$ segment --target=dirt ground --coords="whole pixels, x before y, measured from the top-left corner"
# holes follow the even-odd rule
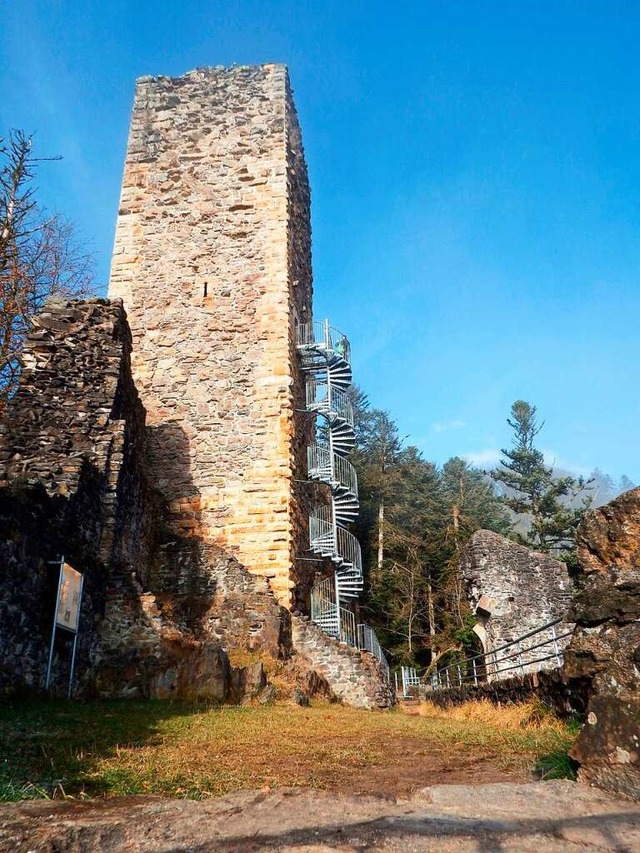
[[[380,740],[379,748],[387,753],[379,764],[367,766],[365,773],[349,766],[335,772],[328,769],[315,770],[315,779],[320,787],[342,794],[368,794],[382,796],[407,797],[417,790],[428,786],[449,784],[468,785],[497,782],[531,782],[531,768],[521,766],[507,770],[497,762],[495,756],[477,748],[460,750],[453,761],[451,746],[444,746],[418,738],[396,736],[391,740]]]

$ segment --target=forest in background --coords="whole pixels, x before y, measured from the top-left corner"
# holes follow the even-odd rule
[[[616,482],[597,468],[589,478],[574,478],[568,473],[545,466],[542,452],[535,447],[535,438],[541,429],[534,407],[517,400],[508,421],[514,430],[512,447],[503,451],[502,464],[490,472],[476,468],[458,456],[439,466],[424,458],[419,449],[401,439],[397,423],[388,412],[371,407],[366,396],[357,388],[352,391],[357,447],[350,458],[358,474],[361,509],[353,531],[362,544],[366,589],[359,606],[363,618],[375,628],[383,647],[395,665],[404,664],[425,667],[441,656],[472,644],[473,617],[469,610],[457,567],[459,553],[475,530],[488,529],[565,560],[571,568],[575,552],[573,534],[585,509],[605,503],[635,485],[627,476]],[[514,420],[514,409],[525,421]]]

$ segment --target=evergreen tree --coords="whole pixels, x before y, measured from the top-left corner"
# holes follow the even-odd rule
[[[583,479],[569,476],[554,477],[552,468],[545,464],[543,453],[535,445],[535,439],[545,424],[538,423],[535,406],[519,399],[511,407],[511,417],[506,420],[514,431],[512,448],[501,450],[503,457],[499,468],[491,473],[491,477],[505,488],[502,500],[515,514],[527,516],[528,522],[526,532],[516,537],[524,544],[546,552],[553,552],[568,562],[572,562],[575,549],[575,532],[580,519],[590,504],[589,497],[576,501],[587,485]]]

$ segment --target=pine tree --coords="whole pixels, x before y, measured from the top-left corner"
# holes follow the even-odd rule
[[[506,420],[514,431],[512,448],[500,451],[504,455],[499,468],[491,473],[493,479],[504,486],[503,503],[518,515],[526,515],[528,522],[526,532],[516,537],[524,544],[546,552],[553,552],[568,562],[572,562],[575,549],[575,535],[577,526],[591,500],[587,497],[575,503],[588,484],[582,479],[569,476],[554,477],[552,468],[545,464],[543,453],[535,445],[535,439],[545,424],[537,422],[536,407],[519,399],[511,406],[511,417]]]

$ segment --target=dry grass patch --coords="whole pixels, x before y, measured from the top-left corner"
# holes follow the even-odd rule
[[[396,712],[366,712],[335,705],[319,705],[306,709],[288,705],[265,707],[193,707],[149,701],[133,702],[10,704],[0,709],[0,743],[4,760],[0,768],[0,798],[11,799],[41,795],[105,796],[148,793],[195,798],[224,794],[238,789],[285,786],[308,786],[339,790],[405,794],[415,788],[444,781],[461,782],[527,778],[540,757],[569,748],[573,734],[554,719],[527,720],[533,711],[493,708],[457,709],[449,713],[425,704],[418,717]]]

